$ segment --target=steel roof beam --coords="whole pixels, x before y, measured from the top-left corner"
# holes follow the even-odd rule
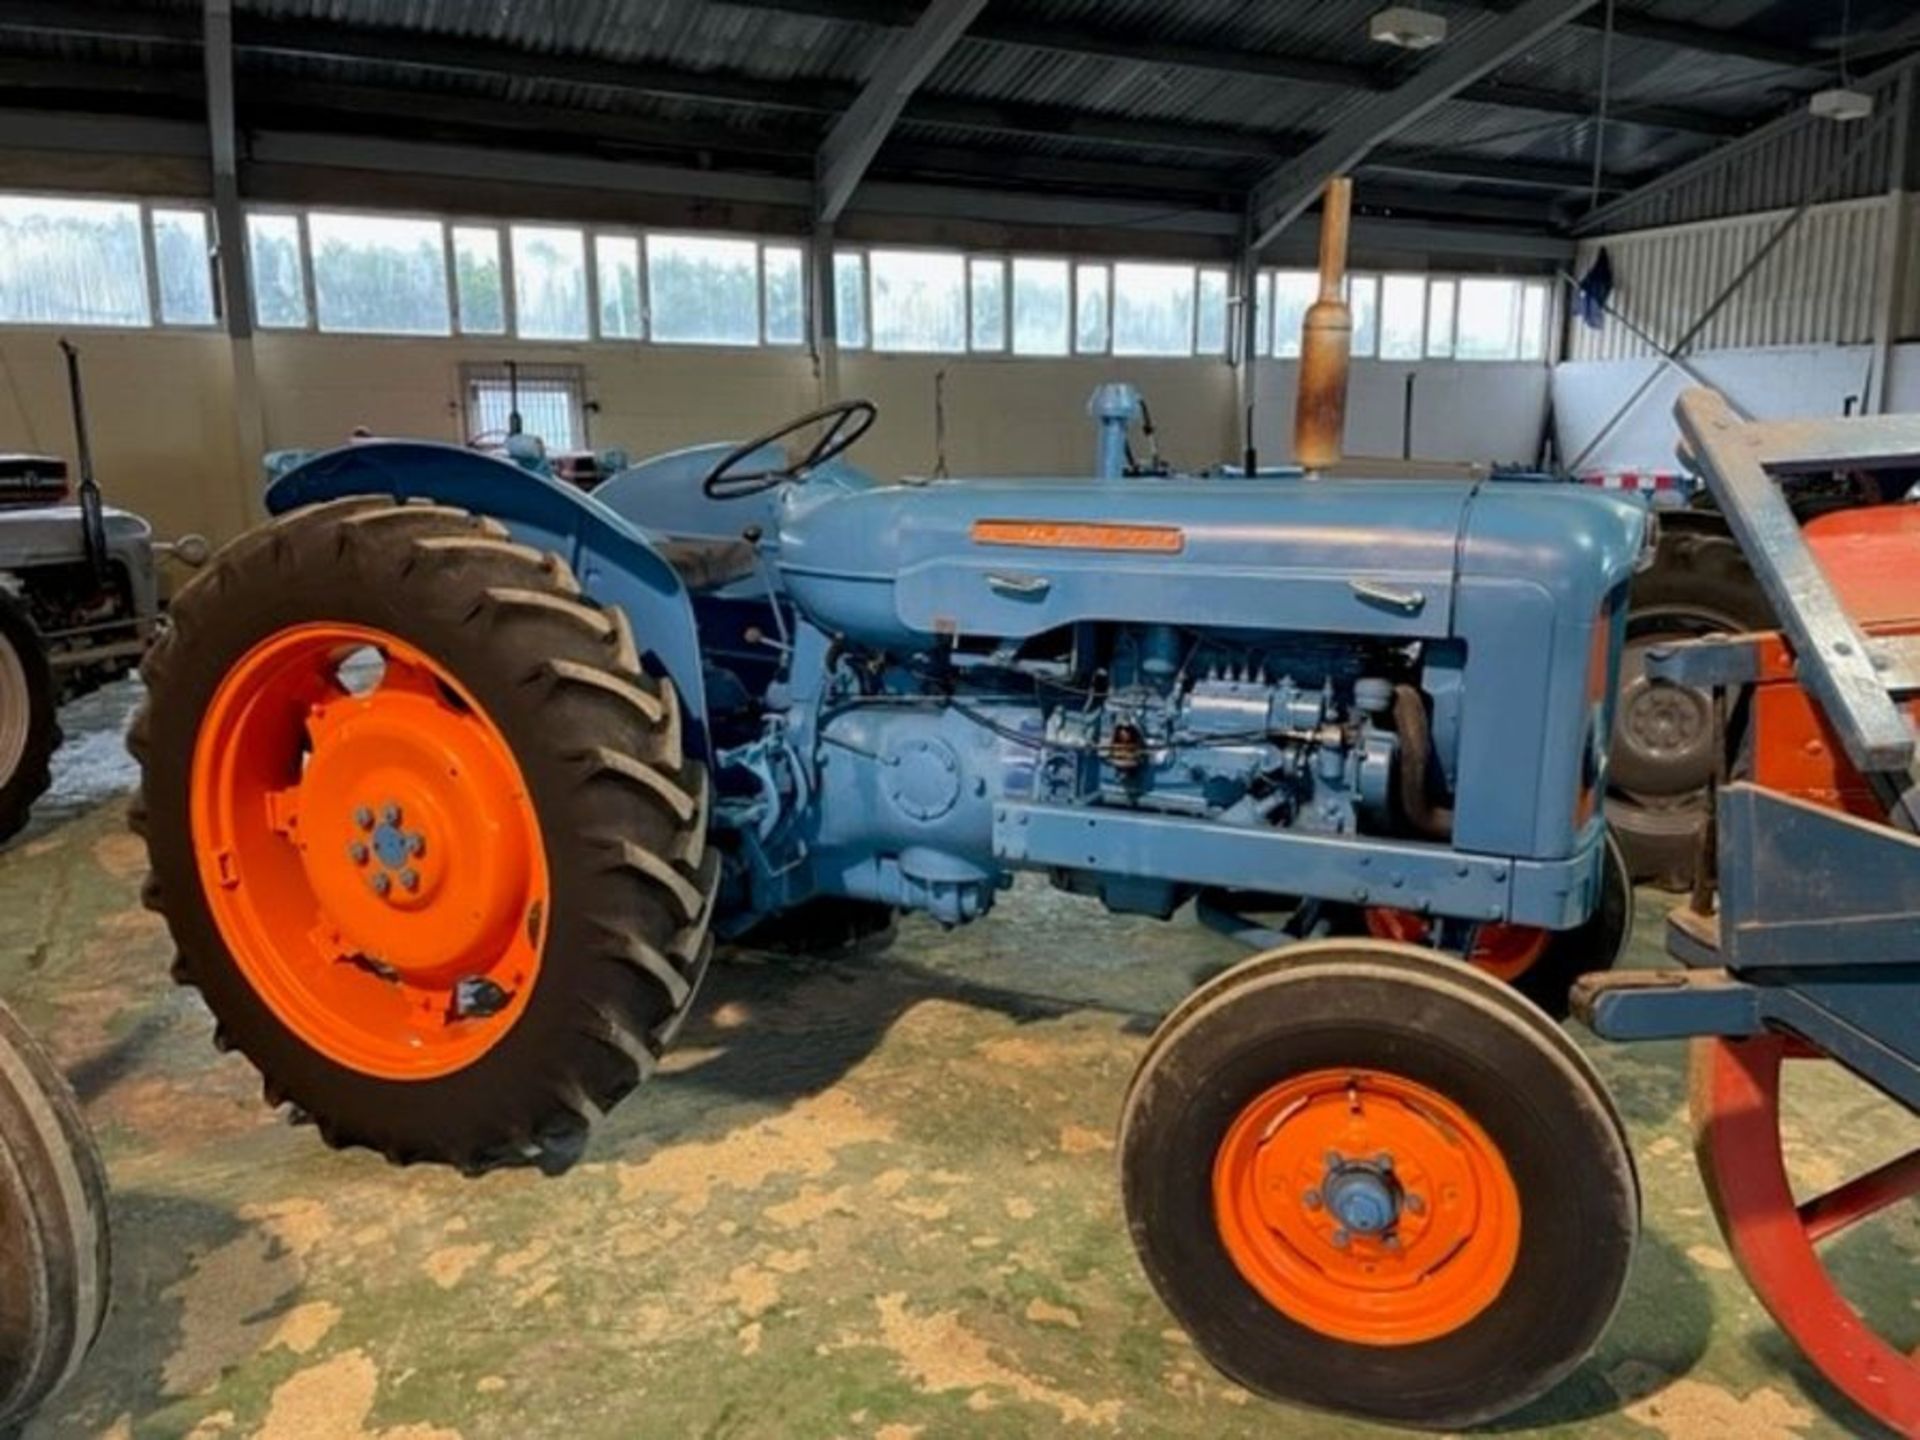
[[[820,146],[816,161],[818,222],[829,224],[841,214],[910,98],[955,45],[984,6],[987,0],[930,0],[911,28],[891,43],[875,71],[851,106],[840,116]]]
[[[968,32],[967,39],[1068,54],[1099,56],[1138,63],[1370,91],[1392,90],[1397,78],[1390,69],[1227,45],[1172,41],[1154,34],[1038,20],[1011,12],[994,11],[983,14]],[[911,24],[915,7],[893,0],[723,0],[743,8],[884,27]],[[1484,83],[1468,87],[1457,98],[1507,108],[1585,115],[1593,111],[1593,97]],[[1630,118],[1639,123],[1682,132],[1718,136],[1740,133],[1739,121],[1715,114],[1676,106],[1649,105],[1635,108]],[[1650,21],[1636,32],[1679,45],[1678,33],[1700,31],[1699,49],[1723,49],[1740,41],[1709,28]],[[1812,52],[1792,52],[1803,67],[1831,63]],[[1777,55],[1789,48],[1762,44],[1760,48]],[[1624,15],[1615,27],[1624,33],[1629,29]]]
[[[371,61],[520,77],[534,64],[542,76],[569,83],[639,91],[668,98],[714,101],[781,109],[844,111],[858,96],[846,85],[775,81],[738,72],[685,69],[572,54],[535,54],[505,43],[384,26],[346,26],[240,13],[235,20],[235,44],[239,50]],[[1394,75],[1385,69],[1233,47],[1164,41],[1161,37],[1041,21],[987,10],[966,29],[967,38],[1037,49],[1339,88],[1385,92],[1394,86]],[[0,0],[0,31],[33,32],[112,40],[193,44],[198,36],[171,14],[115,7],[92,10],[40,0]],[[877,0],[751,0],[754,8],[896,28],[912,26],[918,13],[913,5]],[[1463,88],[1457,99],[1501,108],[1584,116],[1594,107],[1591,96],[1484,82]],[[1737,118],[1680,106],[1642,105],[1622,108],[1616,118],[1673,131],[1722,138],[1740,134],[1745,125]]]
[[[1394,90],[1370,97],[1302,154],[1274,168],[1253,188],[1248,206],[1250,242],[1255,250],[1261,250],[1312,203],[1329,177],[1353,170],[1373,149],[1593,5],[1597,0],[1527,0],[1517,8],[1451,43]]]
[[[235,45],[241,51],[385,64],[599,88],[614,93],[822,116],[844,112],[856,102],[858,91],[841,84],[777,80],[738,71],[699,70],[575,55],[535,55],[501,42],[431,35],[392,27],[355,27],[288,21],[243,13],[235,17]],[[922,93],[907,102],[902,119],[963,129],[1275,159],[1312,145],[1312,134],[1146,119],[1059,106],[1010,104]],[[166,15],[108,7],[77,13],[77,7],[34,0],[0,0],[0,26],[42,27],[105,38],[197,42]],[[1586,114],[1583,103],[1555,95],[1500,87],[1513,103],[1545,108],[1551,113]],[[19,65],[22,82],[44,87],[69,61]],[[1527,162],[1469,161],[1491,182],[1523,174]],[[900,6],[855,0],[874,24],[880,11],[897,17]],[[843,10],[851,0],[781,0],[785,4]],[[996,20],[991,9],[975,20],[970,36]],[[126,69],[129,84],[164,72]],[[1699,124],[1723,128],[1732,123],[1717,117]],[[1432,167],[1445,172],[1449,158],[1439,157]],[[1584,178],[1569,178],[1568,189],[1585,185]]]
[[[1580,216],[1571,229],[1581,236],[1599,231],[1647,200],[1759,150],[1793,130],[1832,124],[1812,114],[1798,101],[1773,120],[1654,177]],[[1855,81],[1855,87],[1875,93],[1880,106],[1889,103],[1900,77],[1920,66],[1920,53],[1890,63]]]

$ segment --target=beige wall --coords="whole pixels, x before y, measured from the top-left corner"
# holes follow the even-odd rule
[[[494,363],[510,357],[530,363],[582,365],[599,412],[590,421],[595,445],[621,445],[636,457],[714,438],[745,438],[817,405],[820,392],[810,359],[798,351],[607,345],[544,345],[263,334],[256,347],[270,448],[335,444],[359,424],[379,433],[459,439],[459,379],[462,363]],[[1233,407],[1233,374],[1225,364],[1204,361],[1052,360],[855,354],[841,360],[841,393],[873,399],[881,418],[854,458],[883,476],[929,473],[936,461],[936,375],[946,371],[946,450],[950,472],[995,474],[1082,472],[1091,465],[1092,441],[1085,401],[1103,379],[1128,379],[1145,390],[1177,458],[1202,463],[1221,456]]]
[[[209,333],[68,331],[81,353],[96,474],[110,502],[151,516],[164,534],[194,531],[226,537],[242,527],[243,503],[233,418],[229,348],[225,337]],[[0,329],[0,449],[74,456],[75,446],[58,330]]]
[[[596,344],[563,345],[264,333],[255,342],[266,449],[311,448],[341,443],[357,425],[378,433],[460,441],[460,366],[505,360],[582,365],[598,411],[590,421],[595,445],[624,447],[637,458],[705,439],[747,437],[820,403],[811,360],[801,351]],[[851,352],[841,360],[841,393],[874,399],[882,418],[853,458],[882,476],[931,473],[936,463],[935,378],[945,371],[946,461],[952,475],[1087,474],[1094,454],[1087,398],[1103,380],[1126,380],[1140,388],[1153,408],[1163,453],[1177,465],[1196,467],[1240,457],[1235,371],[1220,361],[874,355]],[[258,516],[259,466],[236,460],[228,341],[217,333],[74,332],[86,367],[97,471],[112,500],[148,515],[164,535],[196,530],[224,540]],[[1416,450],[1431,458],[1531,460],[1544,404],[1545,366],[1418,366]],[[0,448],[71,454],[73,446],[55,331],[0,329]],[[1349,410],[1348,449],[1355,454],[1398,454],[1405,366],[1356,362]],[[1260,365],[1260,458],[1275,463],[1289,457],[1293,364],[1268,361]]]
[[[460,366],[504,360],[582,365],[598,411],[590,423],[595,444],[625,446],[636,458],[700,440],[748,436],[816,405],[820,393],[809,357],[797,351],[503,343],[264,333],[254,342],[267,449],[321,447],[341,442],[358,425],[379,433],[459,440]],[[1087,396],[1103,380],[1123,379],[1140,386],[1152,403],[1166,453],[1179,464],[1207,464],[1233,454],[1234,375],[1226,364],[1202,360],[1032,359],[853,354],[842,358],[841,391],[875,400],[882,418],[855,458],[882,476],[929,473],[936,462],[935,376],[946,371],[946,455],[951,474],[1086,473],[1093,461]],[[218,333],[73,332],[84,359],[97,472],[112,501],[147,514],[164,535],[197,530],[221,540],[243,529],[260,488],[258,464],[237,461],[228,341]],[[56,331],[0,330],[0,448],[73,454]]]
[[[1178,464],[1199,466],[1227,458],[1232,450],[1235,374],[1225,363],[1198,359],[1178,360],[975,358],[944,356],[852,355],[841,358],[841,388],[845,395],[872,398],[881,413],[874,434],[853,458],[882,475],[929,474],[936,464],[935,379],[945,369],[946,457],[950,474],[1027,475],[1091,473],[1095,430],[1085,407],[1094,387],[1107,380],[1128,381],[1143,391],[1153,411],[1163,452]]]

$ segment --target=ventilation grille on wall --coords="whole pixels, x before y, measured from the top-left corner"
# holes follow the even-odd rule
[[[582,449],[588,444],[585,370],[580,365],[524,364],[517,365],[517,388],[506,364],[462,365],[463,416],[468,441],[497,444],[509,432],[515,392],[524,432],[539,437],[550,453]]]

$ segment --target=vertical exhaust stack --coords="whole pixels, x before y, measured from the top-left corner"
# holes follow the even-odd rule
[[[1319,261],[1319,297],[1306,314],[1303,329],[1296,409],[1295,458],[1310,473],[1338,463],[1342,454],[1352,327],[1351,313],[1343,293],[1347,259],[1352,180],[1343,176],[1329,180],[1323,201]]]

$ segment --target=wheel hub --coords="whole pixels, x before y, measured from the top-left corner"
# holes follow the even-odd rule
[[[1656,758],[1678,757],[1700,747],[1712,725],[1706,695],[1689,687],[1640,680],[1628,686],[1622,733],[1648,756]]]
[[[1336,1154],[1328,1156],[1328,1167],[1322,1189],[1327,1208],[1348,1233],[1369,1236],[1390,1234],[1400,1213],[1402,1190],[1393,1173],[1391,1155],[1383,1155],[1372,1161],[1348,1161]]]
[[[1249,1104],[1231,1125],[1216,1157],[1213,1181],[1216,1222],[1229,1257],[1248,1283],[1277,1309],[1315,1330],[1357,1343],[1394,1346],[1436,1338],[1469,1322],[1496,1299],[1517,1261],[1520,1217],[1517,1190],[1494,1143],[1451,1101],[1419,1083],[1382,1073],[1327,1070],[1282,1081]]]
[[[1633,639],[1623,659],[1613,743],[1616,784],[1661,794],[1684,794],[1705,785],[1712,775],[1715,726],[1710,694],[1694,688],[1650,679],[1644,672],[1649,650],[1687,635],[1649,634]]]
[[[539,826],[525,782],[506,740],[444,667],[391,635],[357,626],[312,623],[272,635],[234,665],[208,706],[195,752],[192,784],[195,833],[206,899],[234,961],[269,1008],[308,1045],[353,1068],[390,1079],[428,1079],[465,1066],[505,1035],[524,1008],[540,967],[547,884]],[[379,667],[360,664],[373,651]]]
[[[523,831],[494,815],[488,797],[513,791],[517,784],[476,729],[432,695],[404,691],[335,698],[312,708],[306,723],[312,747],[294,799],[302,862],[327,917],[356,949],[402,972],[450,981],[508,943],[519,920],[516,883],[529,862]]]

